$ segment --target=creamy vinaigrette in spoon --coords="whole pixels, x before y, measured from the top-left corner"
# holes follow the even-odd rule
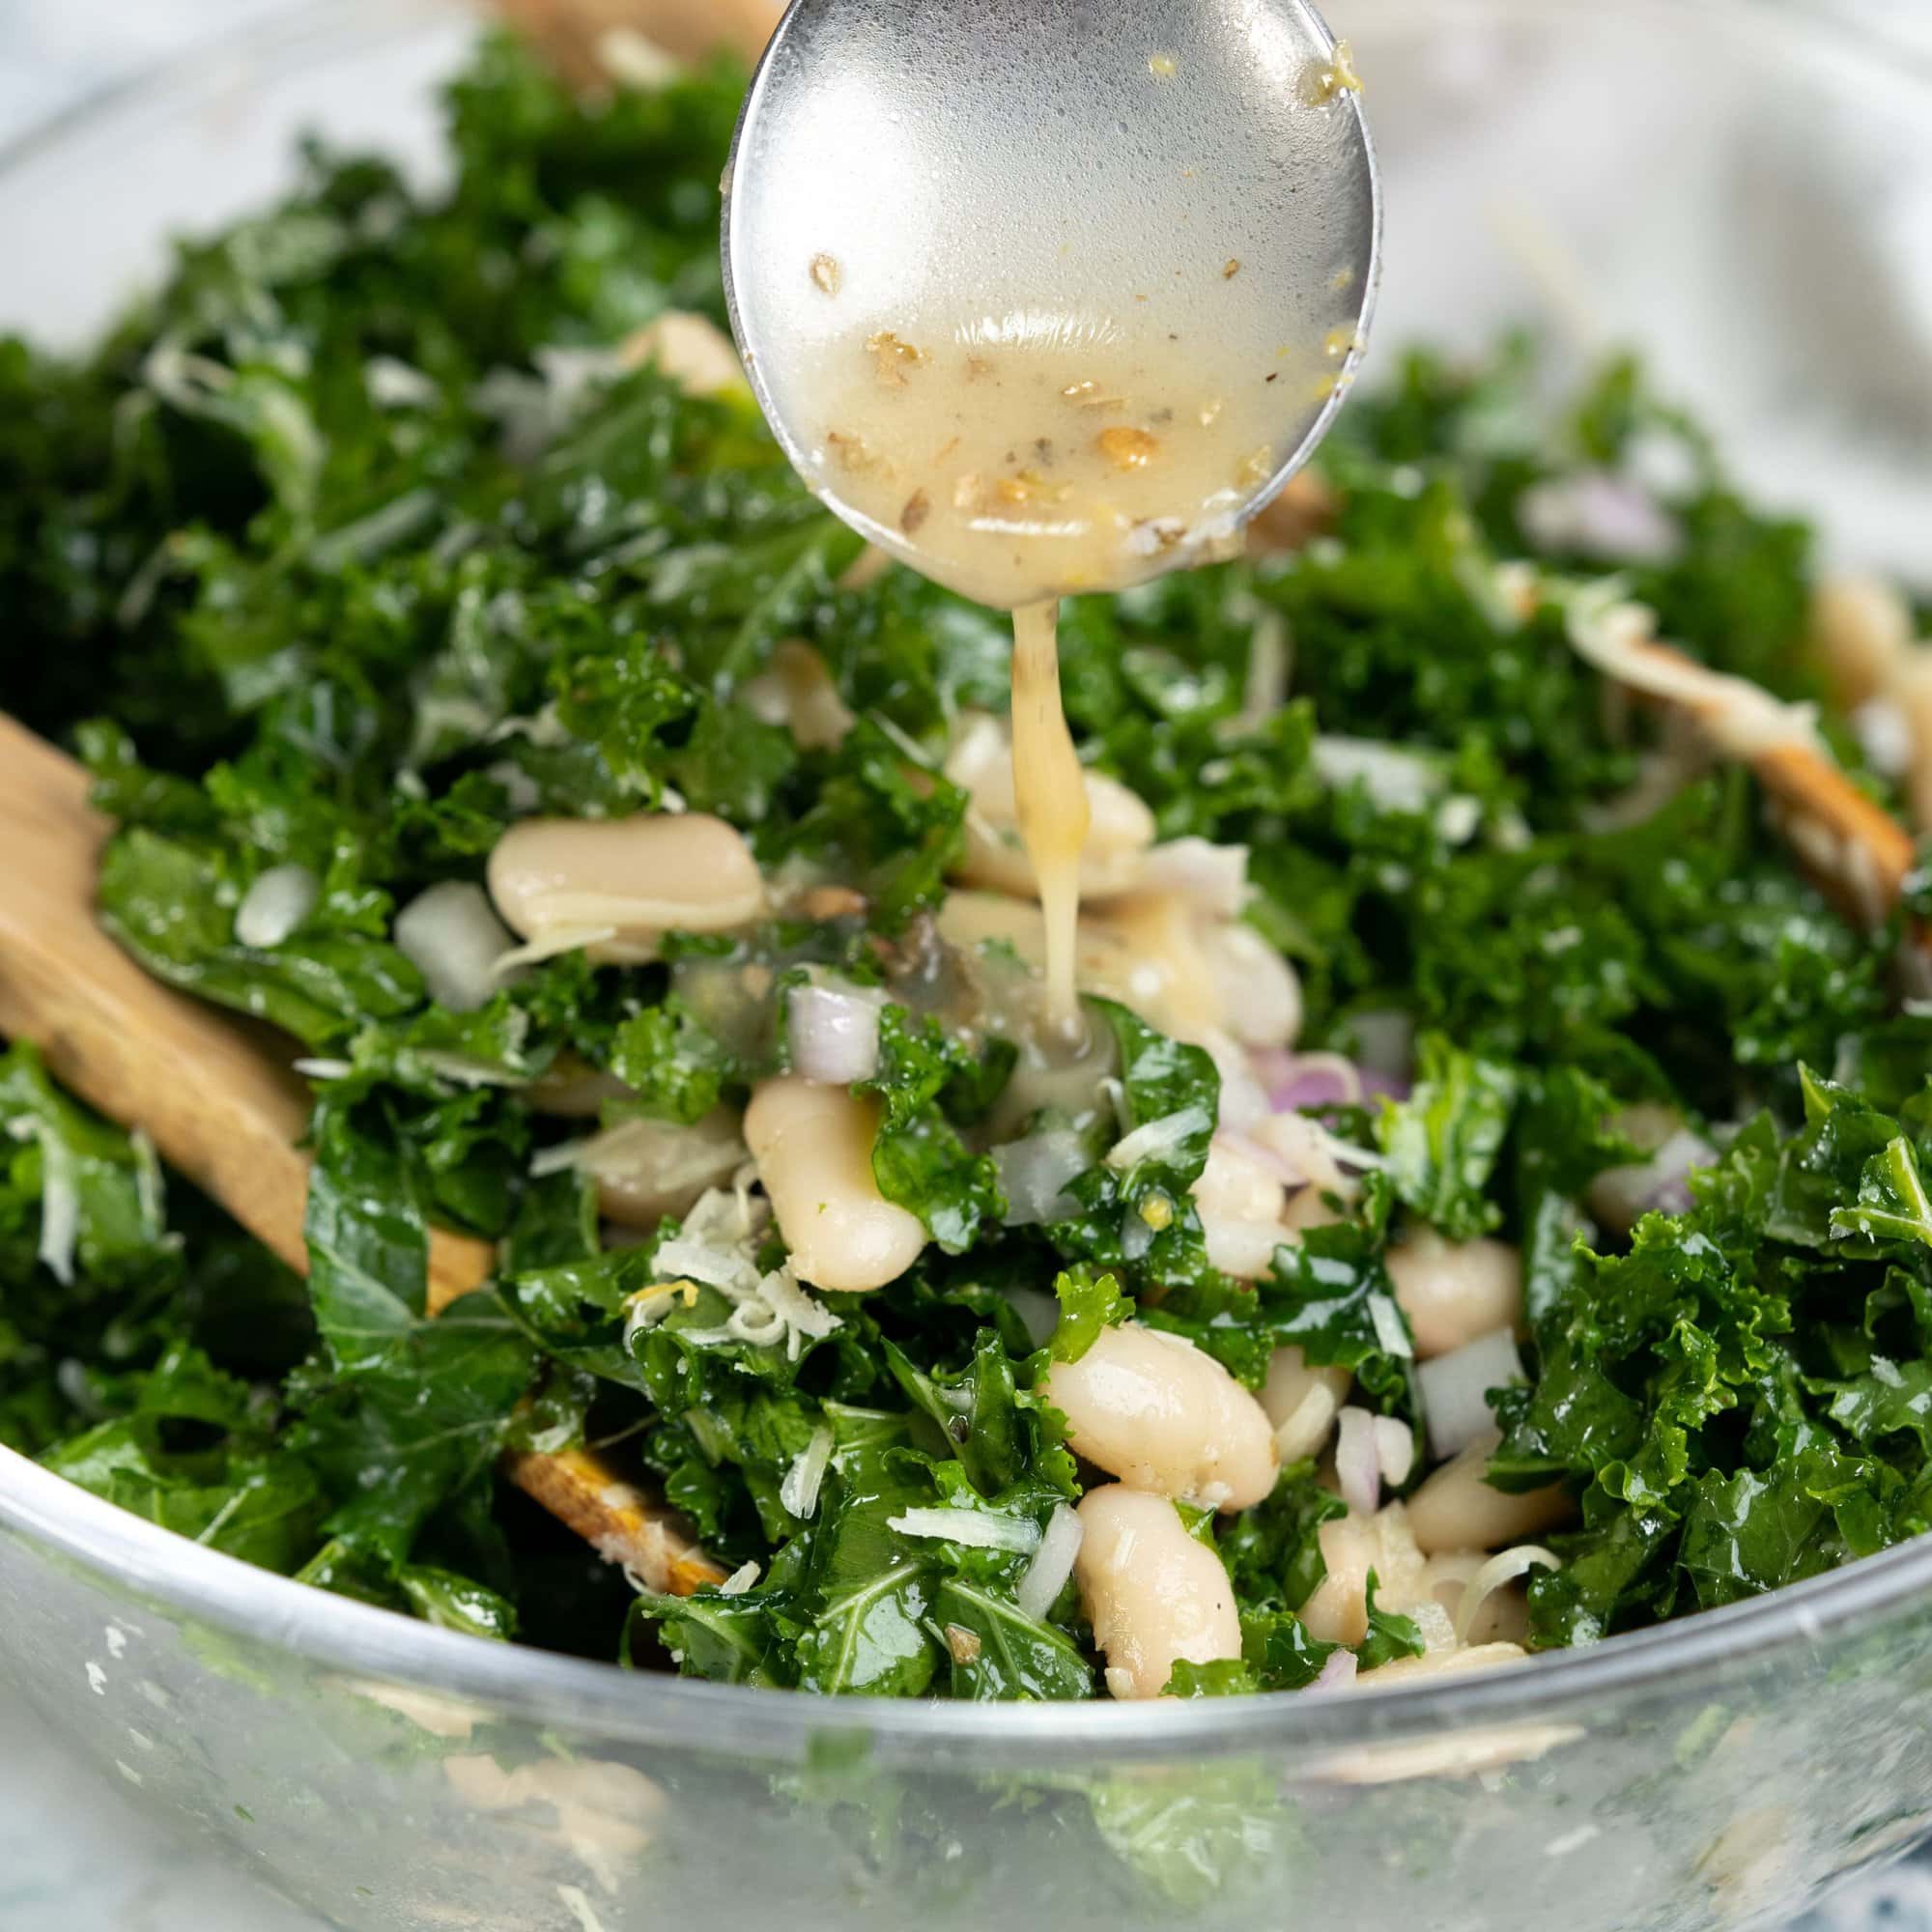
[[[1020,833],[1035,871],[1045,926],[1048,1026],[1070,1041],[1080,1034],[1075,967],[1080,857],[1090,824],[1087,792],[1061,704],[1056,643],[1057,603],[1062,592],[1120,589],[1185,562],[1203,561],[1237,549],[1240,512],[1279,465],[1280,451],[1257,427],[1278,384],[1295,384],[1306,400],[1324,395],[1355,341],[1351,330],[1318,343],[1257,350],[1252,330],[1207,347],[1152,324],[1030,315],[1017,324],[867,329],[825,340],[800,390],[812,435],[806,473],[863,529],[928,576],[980,603],[1013,611],[1012,745]],[[836,295],[838,265],[822,257],[813,270]],[[1229,260],[1221,279],[1234,281],[1240,264]]]

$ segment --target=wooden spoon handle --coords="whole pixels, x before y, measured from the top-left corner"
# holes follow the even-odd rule
[[[82,767],[0,713],[0,825],[10,850],[8,886],[0,897],[0,1033],[36,1042],[55,1076],[113,1120],[144,1128],[166,1158],[282,1260],[306,1271],[303,1221],[309,1164],[298,1148],[310,1112],[309,1095],[277,1037],[168,988],[149,976],[101,930],[93,912],[92,888],[110,823],[88,803],[89,779]],[[432,1298],[445,1302],[487,1279],[495,1257],[490,1243],[437,1230],[431,1240]]]
[[[90,807],[86,771],[4,714],[0,714],[0,841],[8,872],[0,897],[0,1034],[35,1042],[55,1076],[110,1119],[147,1130],[161,1153],[293,1268],[308,1271],[302,1230],[310,1163],[298,1148],[311,1104],[279,1037],[172,990],[151,978],[99,928],[91,896],[109,822]],[[505,1458],[505,1474],[564,1522],[654,1589],[685,1594],[724,1575],[691,1540],[676,1517],[637,1490],[590,1451],[515,1455]],[[431,1233],[429,1305],[434,1314],[488,1278],[495,1260],[491,1243],[440,1230]]]
[[[1803,868],[1850,917],[1866,925],[1881,925],[1889,915],[1917,860],[1912,835],[1864,793],[1826,753],[1810,745],[1795,742],[1769,744],[1748,760],[1771,800],[1774,819]],[[1649,644],[1648,653],[1681,669],[1699,669],[1696,661],[1670,644]]]

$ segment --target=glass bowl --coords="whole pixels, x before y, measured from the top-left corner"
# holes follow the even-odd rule
[[[0,1450],[0,1675],[105,1774],[338,1926],[628,1932],[696,1922],[848,1932],[1275,1926],[1685,1928],[1778,1921],[1833,1880],[1932,1833],[1932,1540],[1679,1625],[1499,1670],[1378,1690],[1170,1705],[992,1707],[813,1699],[672,1680],[483,1643],[298,1586],[177,1539]],[[1754,489],[1816,511],[1839,553],[1923,570],[1932,489],[1932,73],[1904,47],[1786,6],[1681,0],[1363,0],[1332,10],[1366,73],[1389,202],[1380,351],[1408,335],[1474,347],[1507,320],[1549,322],[1573,352],[1628,339],[1708,417]],[[0,326],[76,342],[159,268],[168,233],[217,223],[274,193],[302,128],[438,167],[430,96],[475,31],[466,16],[418,0],[333,0],[79,111],[0,159]]]

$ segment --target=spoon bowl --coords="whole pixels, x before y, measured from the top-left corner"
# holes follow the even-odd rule
[[[1183,375],[1187,419],[1214,438],[1214,487],[1140,546],[1122,582],[1227,547],[1308,455],[1343,398],[1363,349],[1377,284],[1380,197],[1357,80],[1319,15],[1295,0],[795,0],[771,42],[747,98],[725,181],[724,262],[732,324],[761,407],[794,464],[833,508],[873,542],[966,593],[1003,604],[1097,585],[1065,546],[1035,544],[1023,578],[992,596],[975,560],[944,554],[939,519],[895,514],[916,492],[877,488],[878,464],[827,400],[867,379],[856,345],[915,345],[924,357],[1019,352],[1063,370],[1090,353],[1107,373]],[[1000,522],[993,535],[1052,533],[1050,512]],[[943,510],[980,474],[944,477]],[[967,394],[945,427],[970,429],[977,406]]]

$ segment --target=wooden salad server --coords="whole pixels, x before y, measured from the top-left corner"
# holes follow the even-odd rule
[[[306,1130],[311,1099],[276,1035],[175,991],[150,977],[99,925],[93,901],[99,857],[111,824],[91,807],[85,769],[0,713],[0,848],[7,856],[0,895],[0,1034],[36,1044],[55,1077],[123,1126],[145,1130],[162,1155],[290,1266],[307,1272],[303,1226],[310,1163],[298,1145]],[[588,1542],[652,1588],[683,1595],[724,1576],[668,1513],[586,1450],[507,1454],[503,1468],[510,1479]],[[482,1284],[495,1264],[491,1243],[435,1229],[430,1236],[429,1294],[432,1313]]]

